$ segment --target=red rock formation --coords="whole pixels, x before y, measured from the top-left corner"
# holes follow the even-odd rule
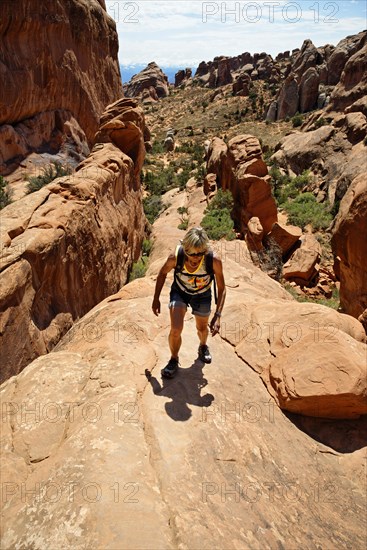
[[[74,322],[105,297],[119,289],[125,283],[133,261],[137,260],[144,232],[145,217],[142,210],[140,180],[140,170],[144,157],[144,140],[145,126],[143,113],[134,100],[122,99],[108,108],[101,119],[101,127],[96,136],[96,144],[90,156],[81,164],[73,175],[57,179],[37,192],[6,207],[2,213],[1,236],[1,265],[0,322],[2,338],[0,359],[2,380],[18,372],[33,358],[50,350]]]
[[[334,256],[340,258],[339,264],[340,274],[340,303],[343,311],[357,318],[364,313],[367,308],[367,265],[366,261],[367,255],[367,187],[366,172],[355,178],[341,202],[335,225],[333,229],[332,248]]]
[[[280,247],[284,256],[289,250],[291,250],[300,238],[302,234],[301,228],[295,226],[282,224],[279,222],[275,222],[268,236],[274,240]]]
[[[277,120],[293,116],[297,112],[299,100],[298,85],[295,75],[292,72],[286,79],[281,90],[279,94],[278,100]]]
[[[154,88],[157,96],[160,98],[168,96],[169,92],[168,77],[164,74],[160,68],[155,62],[150,62],[147,67],[132,77],[129,83],[124,87],[126,97],[136,97],[141,96],[146,89]]]
[[[90,145],[98,128],[100,115],[108,104],[123,96],[118,59],[118,39],[115,24],[105,11],[103,2],[92,0],[75,0],[47,3],[34,0],[20,0],[15,2],[1,2],[0,33],[2,48],[2,60],[0,68],[2,84],[0,98],[0,125],[14,125],[22,121],[37,126],[36,134],[41,135],[49,142],[54,131],[63,132],[61,120],[69,120],[73,116],[85,133]],[[53,122],[42,129],[44,121],[33,117],[38,117],[41,113]],[[23,156],[28,151],[15,145],[14,156]],[[9,154],[4,159],[9,162]],[[33,147],[38,148],[38,141]],[[0,142],[0,152],[3,146]]]
[[[216,173],[218,189],[230,190],[234,198],[234,208],[233,213],[236,225],[241,234],[245,234],[247,230],[247,224],[252,217],[258,217],[265,233],[269,232],[273,224],[277,219],[277,211],[275,201],[271,194],[271,188],[266,165],[262,158],[262,152],[259,140],[255,137],[247,134],[236,136],[230,140],[227,147],[224,141],[219,138],[213,138],[208,152],[207,173]]]
[[[352,55],[346,63],[339,82],[333,91],[331,95],[330,103],[327,109],[329,111],[342,111],[367,95],[367,44]]]

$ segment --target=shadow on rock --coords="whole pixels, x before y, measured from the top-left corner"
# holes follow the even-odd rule
[[[188,368],[179,368],[174,379],[162,379],[162,383],[155,378],[147,368],[144,373],[152,387],[154,394],[170,398],[172,401],[165,404],[165,409],[168,415],[175,421],[187,421],[192,415],[192,410],[188,405],[200,407],[209,407],[214,400],[214,396],[210,394],[201,395],[201,390],[207,385],[207,381],[204,377],[203,373],[204,363],[198,359]]]
[[[351,453],[366,446],[367,444],[367,416],[362,416],[358,419],[348,419],[342,420],[301,416],[296,414],[283,411],[286,415],[297,427],[315,440],[327,446],[340,453]]]

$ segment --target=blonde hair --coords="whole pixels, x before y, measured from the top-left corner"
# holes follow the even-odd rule
[[[209,248],[209,239],[207,234],[203,228],[199,227],[194,227],[189,230],[181,242],[185,252],[187,252],[192,249],[200,249],[200,251],[207,252]]]

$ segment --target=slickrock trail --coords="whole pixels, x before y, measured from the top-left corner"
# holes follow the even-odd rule
[[[154,224],[153,233],[155,244],[148,273],[100,303],[72,327],[51,353],[40,357],[1,386],[2,407],[3,485],[2,548],[48,548],[168,549],[270,549],[364,548],[366,543],[365,516],[365,417],[347,420],[308,418],[280,411],[258,373],[264,377],[273,357],[297,344],[289,324],[296,324],[307,338],[311,324],[338,322],[335,346],[341,354],[346,338],[357,350],[364,349],[362,328],[358,321],[320,306],[296,303],[281,287],[250,263],[244,242],[214,243],[222,257],[228,293],[220,334],[209,340],[214,362],[205,366],[197,359],[197,338],[192,313],[186,313],[178,376],[162,384],[160,370],[168,358],[168,295],[170,276],[161,294],[162,313],[157,319],[151,311],[154,279],[167,254],[185,233],[178,229],[177,206],[189,206],[190,224],[199,222],[205,206],[202,189],[193,187],[185,192],[170,191],[165,198],[171,205]],[[254,319],[263,332],[256,336],[244,327],[244,319]],[[272,310],[278,315],[274,338],[267,333]],[[327,379],[322,384],[332,392]],[[282,334],[282,346],[278,337],[278,327]]]

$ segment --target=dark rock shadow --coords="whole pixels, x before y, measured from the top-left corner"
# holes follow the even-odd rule
[[[165,403],[165,409],[168,415],[175,421],[187,421],[192,415],[192,411],[189,405],[200,407],[209,407],[214,400],[214,396],[210,394],[201,395],[201,390],[207,385],[207,381],[204,377],[203,373],[204,363],[197,358],[194,363],[188,368],[179,368],[174,378],[170,379],[162,378],[162,383],[154,377],[148,369],[145,370],[145,374],[152,387],[154,395],[171,398],[171,402]]]
[[[367,416],[362,416],[358,419],[343,420],[322,418],[318,417],[309,417],[289,412],[282,410],[286,417],[299,429],[317,441],[340,453],[351,453],[367,446]]]

